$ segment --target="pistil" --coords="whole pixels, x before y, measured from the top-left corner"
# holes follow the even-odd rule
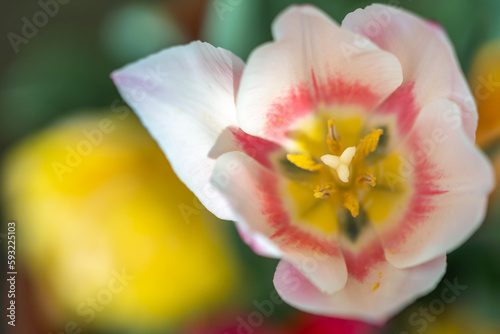
[[[349,147],[339,156],[334,155],[332,154],[328,154],[320,157],[324,164],[336,171],[339,178],[342,182],[347,183],[349,182],[350,170],[350,165],[353,158],[356,152],[356,147]]]

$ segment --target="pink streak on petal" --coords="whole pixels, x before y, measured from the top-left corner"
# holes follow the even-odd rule
[[[272,227],[275,233],[269,238],[281,246],[288,246],[297,249],[307,250],[330,255],[340,255],[340,251],[335,243],[331,243],[321,239],[295,225],[292,225],[290,217],[288,212],[283,205],[283,201],[279,191],[279,182],[277,177],[271,173],[263,173],[260,177],[258,185],[258,192],[260,196],[259,200],[262,205],[262,213],[267,219],[268,224]]]
[[[396,114],[397,120],[397,126],[399,134],[403,135],[409,132],[412,127],[419,112],[415,103],[415,98],[413,92],[414,84],[413,82],[404,85],[400,87],[378,108],[377,113],[384,114]]]
[[[343,248],[343,253],[346,263],[349,277],[357,280],[362,282],[369,273],[374,266],[379,263],[385,263],[386,261],[383,248],[378,239],[373,241],[360,251],[355,253]]]
[[[414,193],[411,198],[406,212],[401,220],[397,224],[395,229],[388,233],[386,240],[386,248],[397,251],[398,246],[406,242],[407,236],[411,235],[419,226],[426,223],[426,221],[436,208],[434,204],[438,199],[439,196],[448,192],[448,190],[441,189],[436,182],[445,177],[441,172],[436,171],[436,166],[427,157],[422,151],[422,140],[418,135],[414,135],[411,139],[410,146],[413,152],[421,152],[417,157],[413,168],[414,178]]]
[[[275,143],[256,136],[249,135],[239,128],[230,129],[240,148],[248,155],[264,166],[268,168],[272,169],[272,164],[269,158],[269,154],[278,150],[282,147]]]
[[[322,83],[318,82],[316,75],[311,69],[311,83],[307,82],[302,83],[291,88],[281,96],[276,99],[272,105],[267,115],[267,121],[265,127],[266,134],[272,138],[281,139],[286,136],[286,132],[294,122],[316,111],[320,103],[330,106],[352,105],[364,107],[368,112],[375,107],[379,97],[372,92],[369,87],[358,82],[347,82],[338,74],[331,76],[326,83]]]

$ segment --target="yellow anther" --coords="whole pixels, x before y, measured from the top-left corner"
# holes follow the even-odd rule
[[[366,175],[365,173],[365,176],[367,176],[367,181],[370,186],[373,187],[376,185],[376,177],[372,175]]]
[[[335,124],[335,122],[333,118],[331,119],[329,119],[327,123],[328,125],[329,130],[334,128]]]
[[[330,119],[329,121],[328,119],[328,127],[327,144],[331,154],[336,155],[340,155],[342,152],[341,138],[337,131],[334,120]]]
[[[374,187],[376,184],[376,177],[370,172],[372,171],[368,171],[363,174],[364,175],[358,176],[358,178],[356,180],[357,185],[361,186],[367,189],[370,187],[368,186]]]
[[[323,165],[316,163],[313,159],[309,154],[287,154],[287,159],[296,166],[302,169],[314,172],[321,170],[323,167]]]
[[[343,152],[341,156],[339,156],[328,154],[321,157],[321,159],[325,165],[337,171],[338,176],[341,181],[345,183],[349,182],[350,171],[349,168],[352,160],[356,152],[356,147],[349,147]]]
[[[350,211],[351,215],[354,217],[358,216],[359,212],[359,203],[356,197],[353,193],[347,192],[346,192],[344,196],[344,201],[343,206]]]
[[[326,184],[321,186],[316,186],[314,190],[314,197],[320,199],[324,199],[329,198],[333,190],[332,186],[330,184]]]
[[[374,291],[378,289],[380,285],[380,284],[381,283],[377,282],[373,285],[372,290],[373,291]]]
[[[357,147],[356,154],[354,159],[358,161],[361,160],[367,156],[377,148],[379,141],[380,136],[384,133],[382,129],[375,129],[377,130],[372,130],[372,132],[363,138],[360,143]]]

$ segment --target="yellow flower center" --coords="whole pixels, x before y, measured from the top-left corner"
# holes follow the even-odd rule
[[[383,129],[376,129],[362,139],[357,146],[344,147],[342,139],[338,133],[334,120],[330,119],[327,124],[328,130],[326,141],[330,153],[322,155],[319,159],[309,154],[287,154],[288,161],[300,168],[307,171],[319,173],[319,184],[315,186],[312,196],[319,200],[327,200],[340,201],[345,208],[350,211],[352,217],[358,217],[360,205],[358,199],[359,195],[369,189],[375,187],[376,183],[376,179],[365,160],[368,155],[376,150],[380,137],[383,133]]]

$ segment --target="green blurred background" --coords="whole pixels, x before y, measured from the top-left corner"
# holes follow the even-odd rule
[[[2,313],[2,332],[19,333],[359,333],[500,333],[500,258],[499,195],[492,195],[488,216],[481,230],[463,246],[448,256],[448,271],[444,279],[433,293],[419,300],[383,326],[372,326],[358,322],[316,317],[299,312],[284,304],[271,302],[274,291],[272,280],[277,261],[257,256],[243,243],[231,223],[219,221],[203,208],[190,192],[176,179],[162,153],[120,98],[109,77],[112,70],[166,47],[199,39],[230,50],[245,60],[252,49],[271,38],[270,25],[274,17],[288,5],[302,1],[278,0],[168,0],[160,1],[4,0],[0,5],[0,146],[2,161],[2,255],[6,250],[7,221],[17,222],[16,257],[16,327],[7,326],[6,316]],[[458,57],[474,91],[484,77],[500,83],[500,0],[401,0],[388,2],[411,10],[444,26],[456,48]],[[478,142],[499,169],[498,149],[500,134],[500,87],[493,86],[486,99],[478,100],[480,119]],[[372,2],[361,0],[310,0],[339,22],[350,12]],[[446,280],[468,286],[452,303],[444,303],[441,296]],[[2,308],[7,315],[7,287],[4,283],[2,294]],[[79,149],[88,153],[74,156],[71,152]],[[2,256],[2,268],[6,268],[6,256]]]

